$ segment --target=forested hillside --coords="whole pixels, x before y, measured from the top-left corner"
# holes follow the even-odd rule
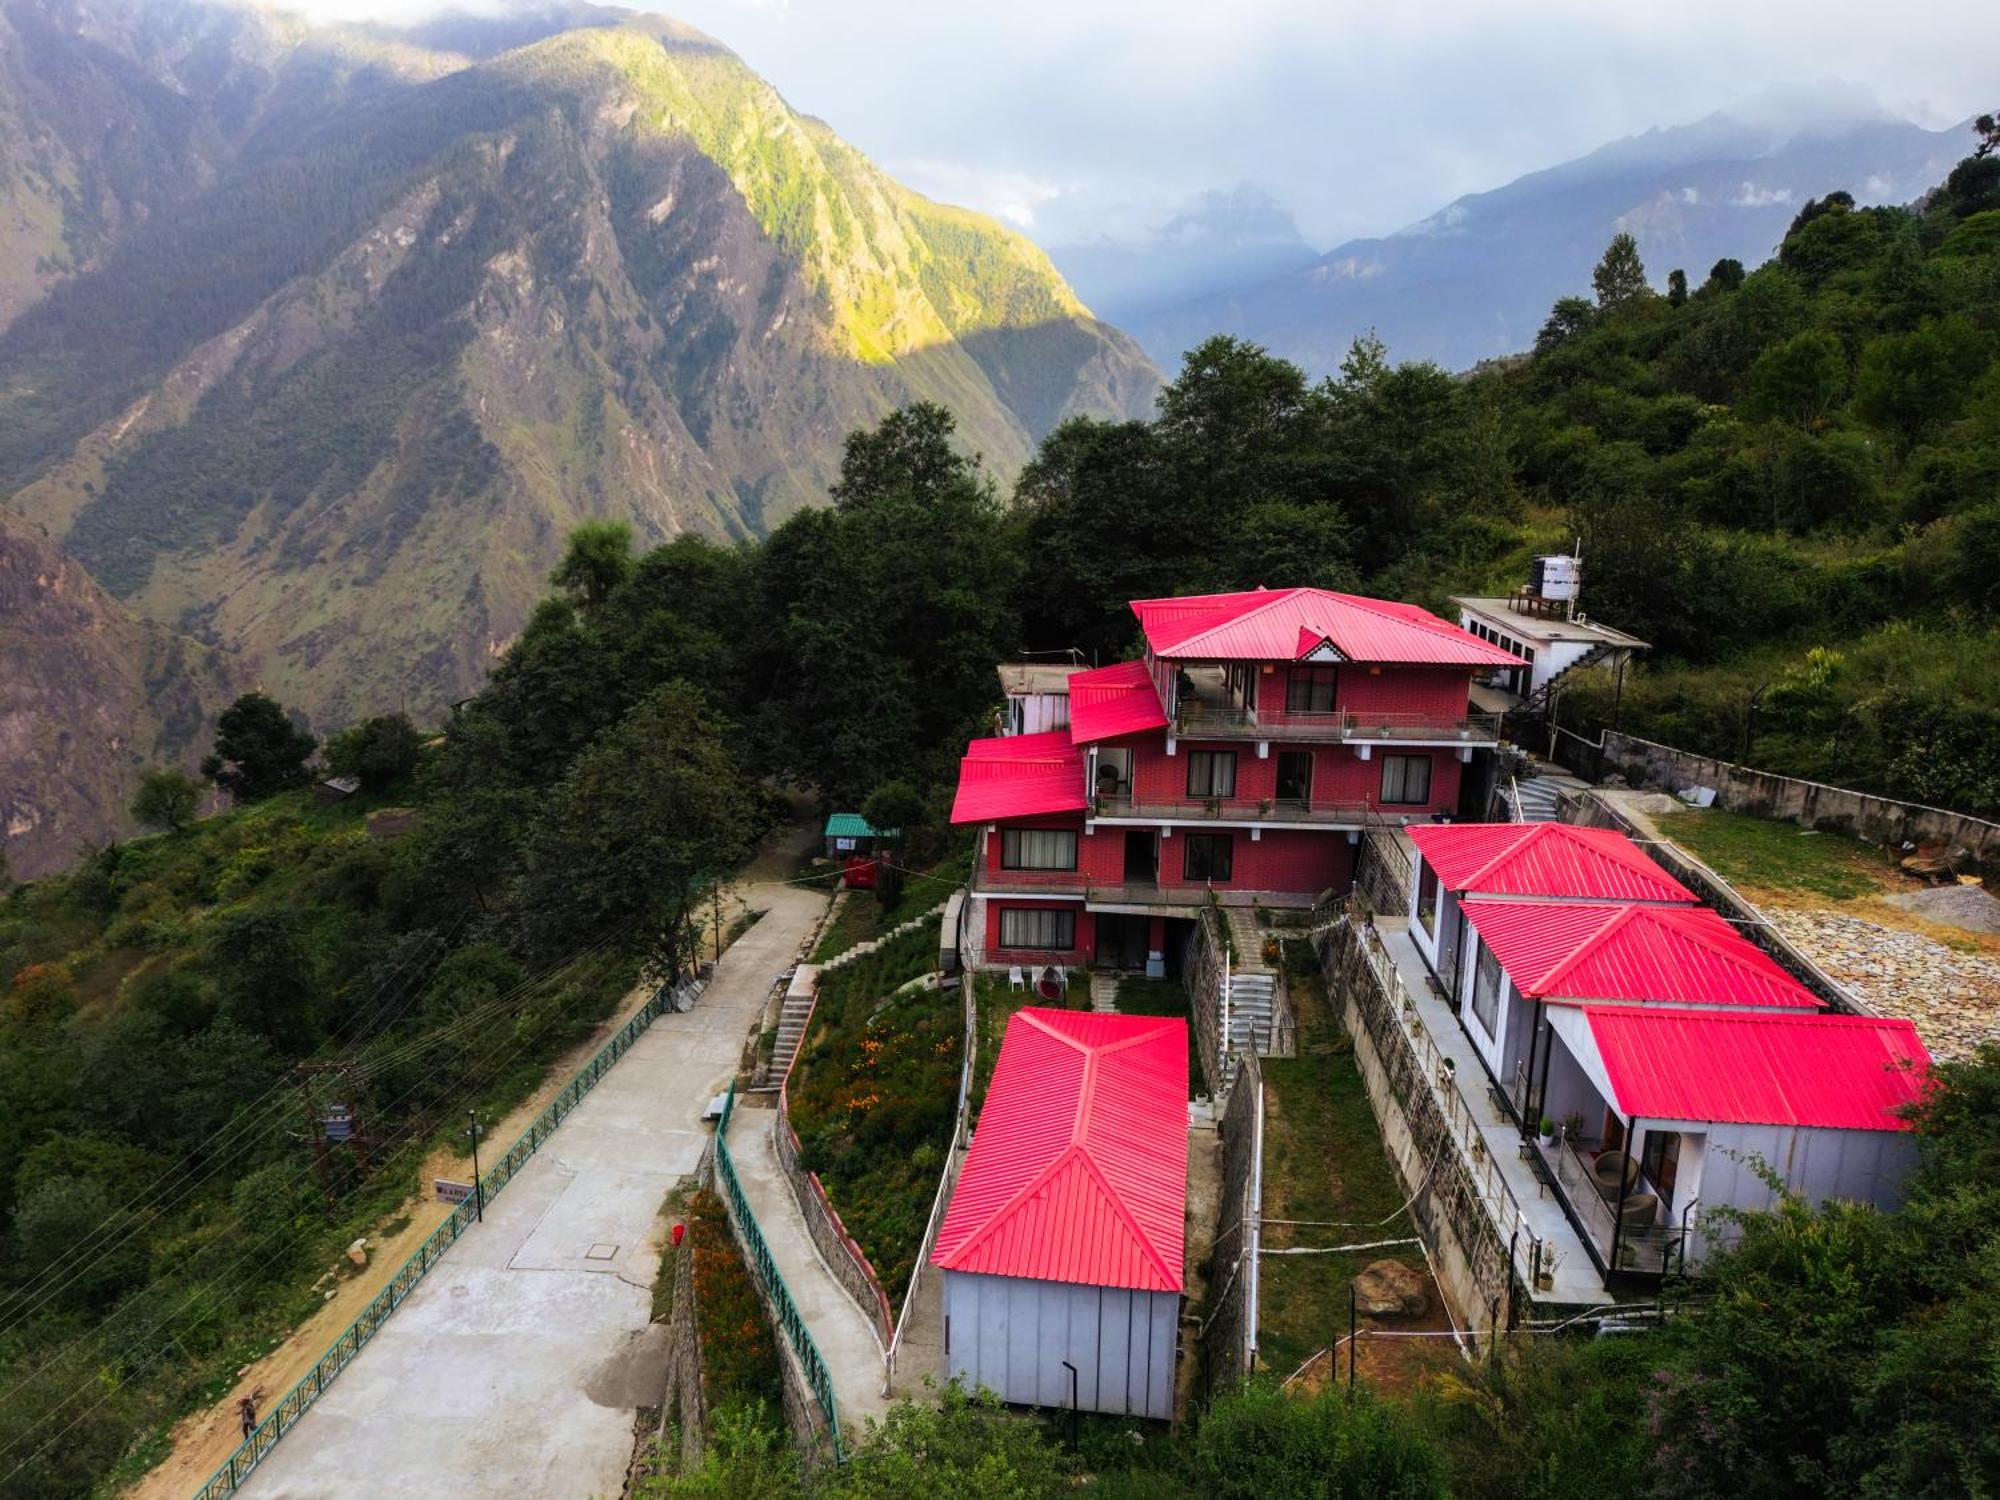
[[[1144,411],[1158,378],[1134,344],[1091,317],[1036,248],[993,222],[909,192],[707,37],[663,18],[585,7],[437,24],[409,34],[310,27],[254,10],[138,0],[20,0],[0,13],[0,187],[16,210],[0,222],[0,512],[43,535],[137,617],[192,637],[325,727],[394,707],[430,717],[471,692],[520,628],[570,529],[592,517],[625,520],[647,544],[680,534],[755,537],[825,493],[845,432],[921,398],[953,409],[963,444],[1009,472],[1066,416]],[[97,804],[121,805],[133,770],[94,742],[87,763]],[[12,794],[50,801],[43,768],[0,763],[0,821],[12,821]],[[76,818],[91,839],[126,831],[119,822]]]

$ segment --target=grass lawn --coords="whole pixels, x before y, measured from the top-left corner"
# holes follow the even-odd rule
[[[1120,1013],[1143,1016],[1177,1017],[1188,1022],[1189,1070],[1188,1097],[1194,1099],[1208,1092],[1201,1062],[1198,1040],[1185,990],[1178,979],[1152,979],[1129,976],[1120,980],[1116,1002]]]
[[[817,1172],[844,1224],[866,1253],[892,1303],[899,1303],[910,1280],[954,1124],[964,1021],[956,987],[895,993],[904,982],[932,971],[937,957],[938,923],[933,920],[849,965],[822,976],[814,1019],[789,1086],[790,1112],[806,1169]]]
[[[1266,1100],[1263,1207],[1265,1219],[1337,1221],[1354,1228],[1296,1228],[1266,1224],[1266,1247],[1330,1245],[1404,1237],[1415,1233],[1407,1216],[1371,1228],[1401,1207],[1405,1196],[1386,1155],[1348,1039],[1341,1033],[1317,972],[1292,971],[1291,992],[1299,1027],[1298,1057],[1263,1060]],[[1389,1257],[1423,1268],[1422,1250],[1412,1247],[1322,1256],[1270,1256],[1262,1259],[1259,1343],[1262,1361],[1281,1378],[1347,1331],[1349,1285],[1353,1274],[1372,1261]]]
[[[1672,813],[1658,820],[1662,834],[1689,849],[1718,873],[1745,890],[1809,895],[1837,901],[1852,900],[1876,894],[1894,879],[1894,866],[1887,851],[1841,834],[1804,830],[1793,824],[1714,808]]]
[[[969,873],[971,855],[969,849],[951,855],[920,874],[905,876],[895,903],[885,909],[873,890],[852,890],[835,920],[829,925],[812,955],[812,962],[821,963],[862,942],[868,941],[936,906],[964,883]]]
[[[1089,980],[1080,972],[1070,974],[1063,1000],[1054,1002],[1040,996],[1032,986],[1014,990],[1005,974],[982,972],[975,976],[978,1040],[971,1097],[971,1112],[975,1122],[996,1064],[1009,1019],[1027,1005],[1059,1009],[1087,1009],[1089,1005]]]

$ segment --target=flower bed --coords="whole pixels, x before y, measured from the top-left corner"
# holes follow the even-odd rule
[[[904,983],[930,972],[937,952],[938,923],[929,922],[853,964],[822,975],[813,1023],[788,1085],[789,1111],[805,1169],[816,1173],[848,1232],[867,1255],[892,1303],[900,1302],[912,1277],[943,1158],[951,1139],[961,1063],[962,1013],[956,988],[895,991]]]

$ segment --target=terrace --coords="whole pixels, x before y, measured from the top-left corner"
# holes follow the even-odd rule
[[[1500,718],[1497,714],[1475,713],[1448,715],[1357,711],[1338,708],[1329,712],[1281,710],[1258,711],[1251,697],[1253,679],[1218,666],[1182,668],[1173,732],[1179,737],[1206,739],[1243,739],[1346,744],[1491,746],[1500,739]]]

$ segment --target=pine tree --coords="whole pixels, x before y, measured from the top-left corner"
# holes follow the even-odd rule
[[[1611,242],[1592,274],[1593,285],[1600,309],[1610,309],[1650,293],[1635,237],[1622,231]]]

